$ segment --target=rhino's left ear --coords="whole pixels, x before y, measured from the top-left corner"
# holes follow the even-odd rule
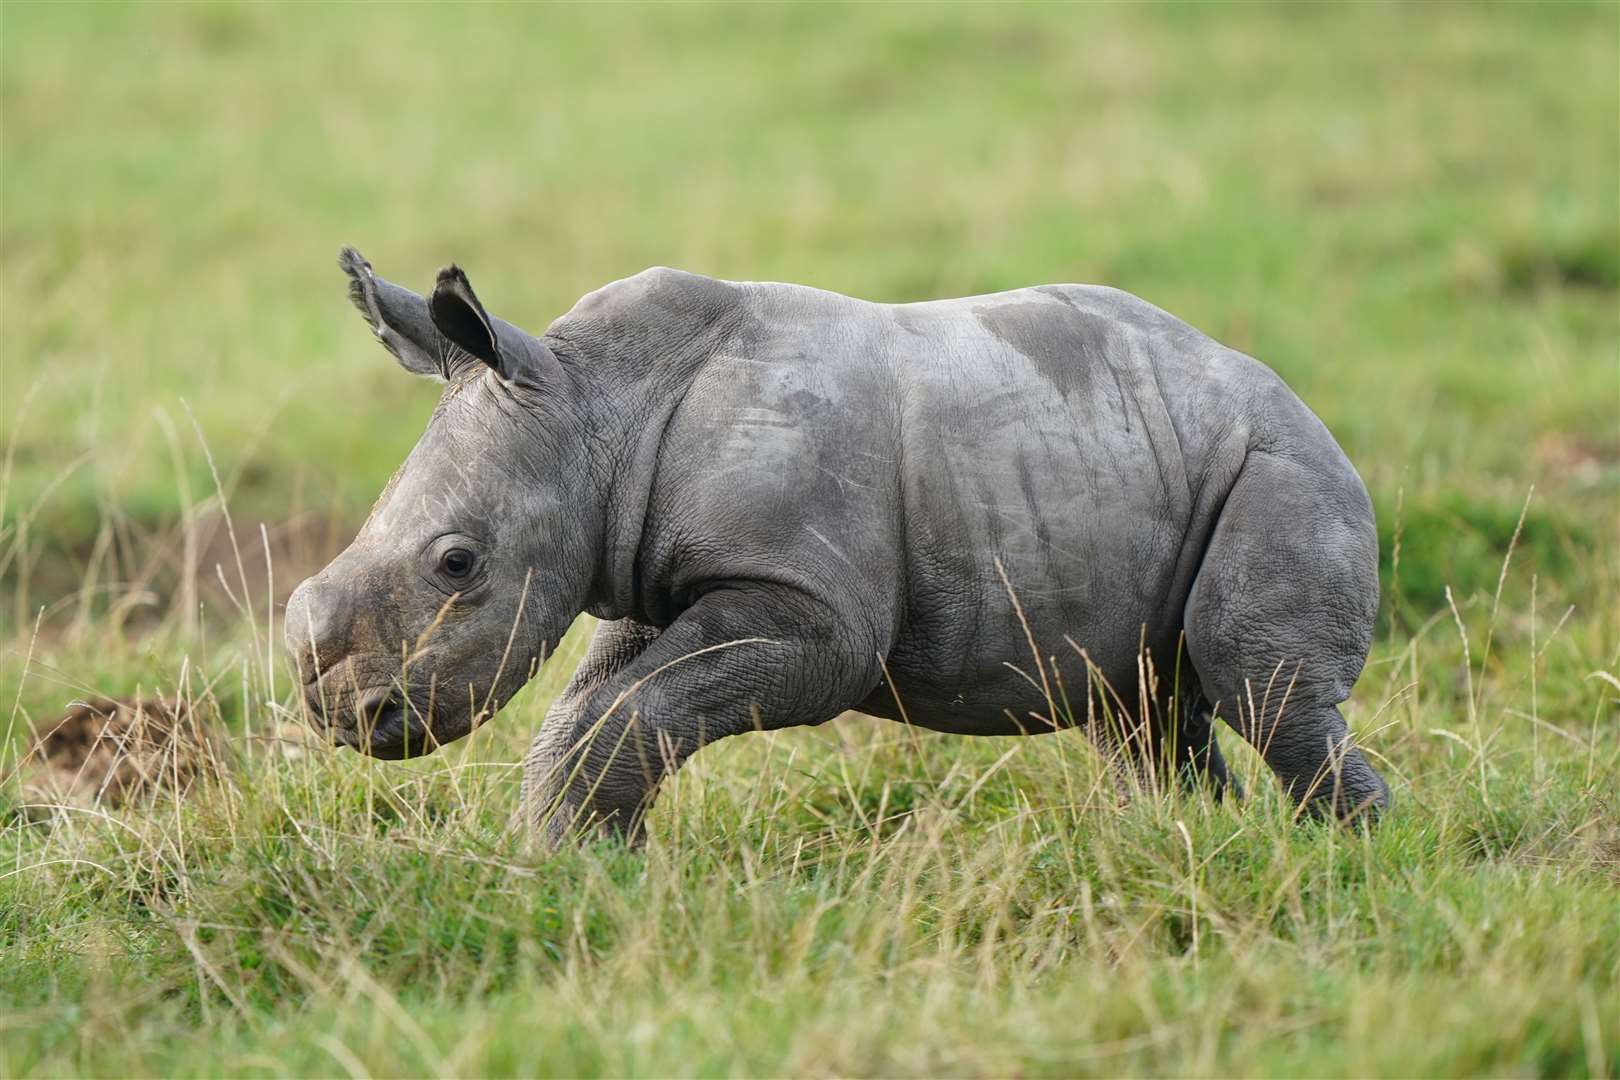
[[[453,264],[440,271],[427,305],[434,324],[445,338],[493,368],[497,375],[507,380],[538,381],[538,367],[551,358],[548,348],[512,325],[490,317],[461,268]]]
[[[500,370],[499,348],[494,328],[464,273],[458,266],[453,264],[439,271],[429,304],[432,320],[437,328],[448,340],[492,367]]]

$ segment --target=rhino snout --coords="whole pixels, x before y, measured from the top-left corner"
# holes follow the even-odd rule
[[[426,719],[399,686],[396,672],[385,672],[365,641],[356,641],[356,605],[352,590],[320,574],[301,583],[289,598],[284,617],[284,642],[297,671],[310,722],[340,742],[373,757],[396,758],[428,752],[431,744]]]
[[[347,643],[342,641],[341,624],[342,598],[336,595],[338,591],[317,576],[306,580],[295,589],[287,603],[284,620],[284,643],[297,668],[301,682],[310,685],[339,662],[347,652]]]

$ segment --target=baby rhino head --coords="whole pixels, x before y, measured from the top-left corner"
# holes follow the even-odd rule
[[[385,490],[353,543],[329,565],[299,586],[288,601],[284,627],[312,722],[361,752],[386,759],[421,755],[464,735],[485,720],[528,680],[583,606],[591,579],[599,527],[592,519],[592,487],[581,433],[566,407],[567,374],[545,343],[487,314],[461,271],[453,266],[441,272],[429,299],[377,278],[359,253],[346,248],[339,263],[351,278],[350,294],[378,338],[407,370],[448,383],[424,434]]]

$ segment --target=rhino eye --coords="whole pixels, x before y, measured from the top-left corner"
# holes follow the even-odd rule
[[[440,562],[442,572],[450,579],[463,579],[471,574],[475,564],[475,558],[472,552],[465,548],[455,547],[445,551],[441,557]]]

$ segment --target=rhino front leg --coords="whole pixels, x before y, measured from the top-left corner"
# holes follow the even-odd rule
[[[554,735],[562,731],[571,731],[578,727],[591,696],[608,680],[637,658],[661,634],[658,628],[626,619],[599,623],[593,633],[585,654],[562,691],[548,709],[541,733],[532,743],[524,764],[521,805],[524,818],[532,826],[537,825],[547,810],[548,795],[541,781],[548,775],[559,753]]]
[[[881,675],[877,644],[820,601],[798,590],[772,585],[744,585],[712,589],[613,674],[550,717],[528,758],[525,779],[526,805],[532,825],[554,846],[588,831],[640,840],[643,819],[661,781],[704,745],[737,733],[823,723],[853,706],[874,689]]]

